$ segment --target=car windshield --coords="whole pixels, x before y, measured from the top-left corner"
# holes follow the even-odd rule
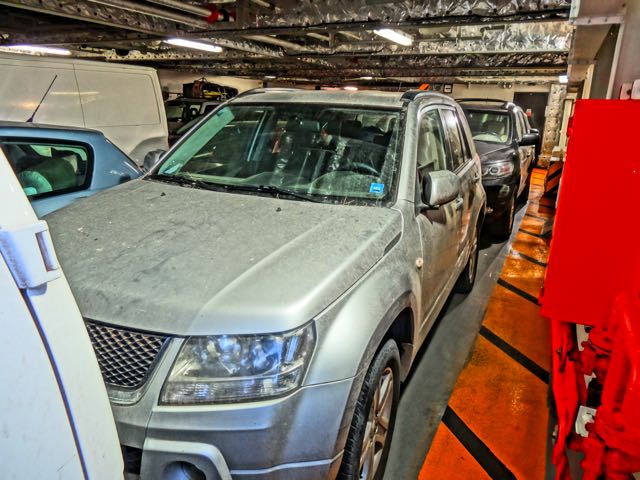
[[[200,104],[187,102],[178,100],[173,100],[165,103],[165,108],[168,121],[187,121],[200,113]]]
[[[493,143],[509,143],[510,139],[511,125],[511,120],[508,112],[498,112],[483,110],[476,110],[464,109],[474,140],[479,141]]]
[[[394,194],[393,185],[399,165],[398,147],[400,111],[325,105],[295,104],[267,104],[235,105],[231,104],[219,110],[191,133],[181,145],[166,157],[154,176],[177,181],[185,179],[230,191],[262,194],[279,190],[285,198],[304,198],[327,203],[380,204],[389,202]]]

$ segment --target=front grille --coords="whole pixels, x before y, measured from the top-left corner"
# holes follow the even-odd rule
[[[124,329],[111,327],[87,320],[85,322],[105,383],[117,387],[135,389],[144,384],[152,370],[159,355],[169,337],[150,334]]]

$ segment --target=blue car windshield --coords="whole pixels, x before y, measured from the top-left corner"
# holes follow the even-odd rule
[[[156,173],[156,177],[188,179],[213,186],[226,187],[229,191],[254,192],[281,190],[320,202],[358,204],[384,204],[390,202],[394,193],[393,185],[399,166],[399,136],[401,112],[397,110],[384,110],[327,105],[288,104],[264,104],[228,105],[218,110],[194,131],[163,161]]]

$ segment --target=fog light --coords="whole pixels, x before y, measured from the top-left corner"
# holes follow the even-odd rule
[[[206,480],[205,474],[193,464],[186,462],[173,462],[167,466],[164,472],[164,480]]]
[[[511,190],[510,186],[506,185],[502,185],[498,193],[498,197],[501,198],[509,197]]]

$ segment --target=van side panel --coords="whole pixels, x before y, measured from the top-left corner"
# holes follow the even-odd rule
[[[67,63],[47,62],[43,61],[39,62],[15,60],[0,57],[0,108],[0,120],[19,121],[25,121],[30,118],[51,83],[55,79],[50,91],[42,103],[34,119],[34,123],[44,123],[80,127],[84,126],[78,91],[72,65]]]
[[[2,432],[0,436],[0,462],[3,479],[37,479],[54,478],[68,480],[80,480],[84,478],[79,456],[56,379],[37,328],[18,288],[2,256],[0,255],[0,322],[3,332],[0,338],[0,361],[4,367],[0,371],[0,405]]]
[[[156,72],[150,69],[136,71],[129,68],[120,70],[112,69],[89,68],[76,64],[76,76],[80,92],[82,109],[86,126],[102,131],[106,137],[141,164],[147,151],[158,149],[167,149],[167,126],[160,88]]]

